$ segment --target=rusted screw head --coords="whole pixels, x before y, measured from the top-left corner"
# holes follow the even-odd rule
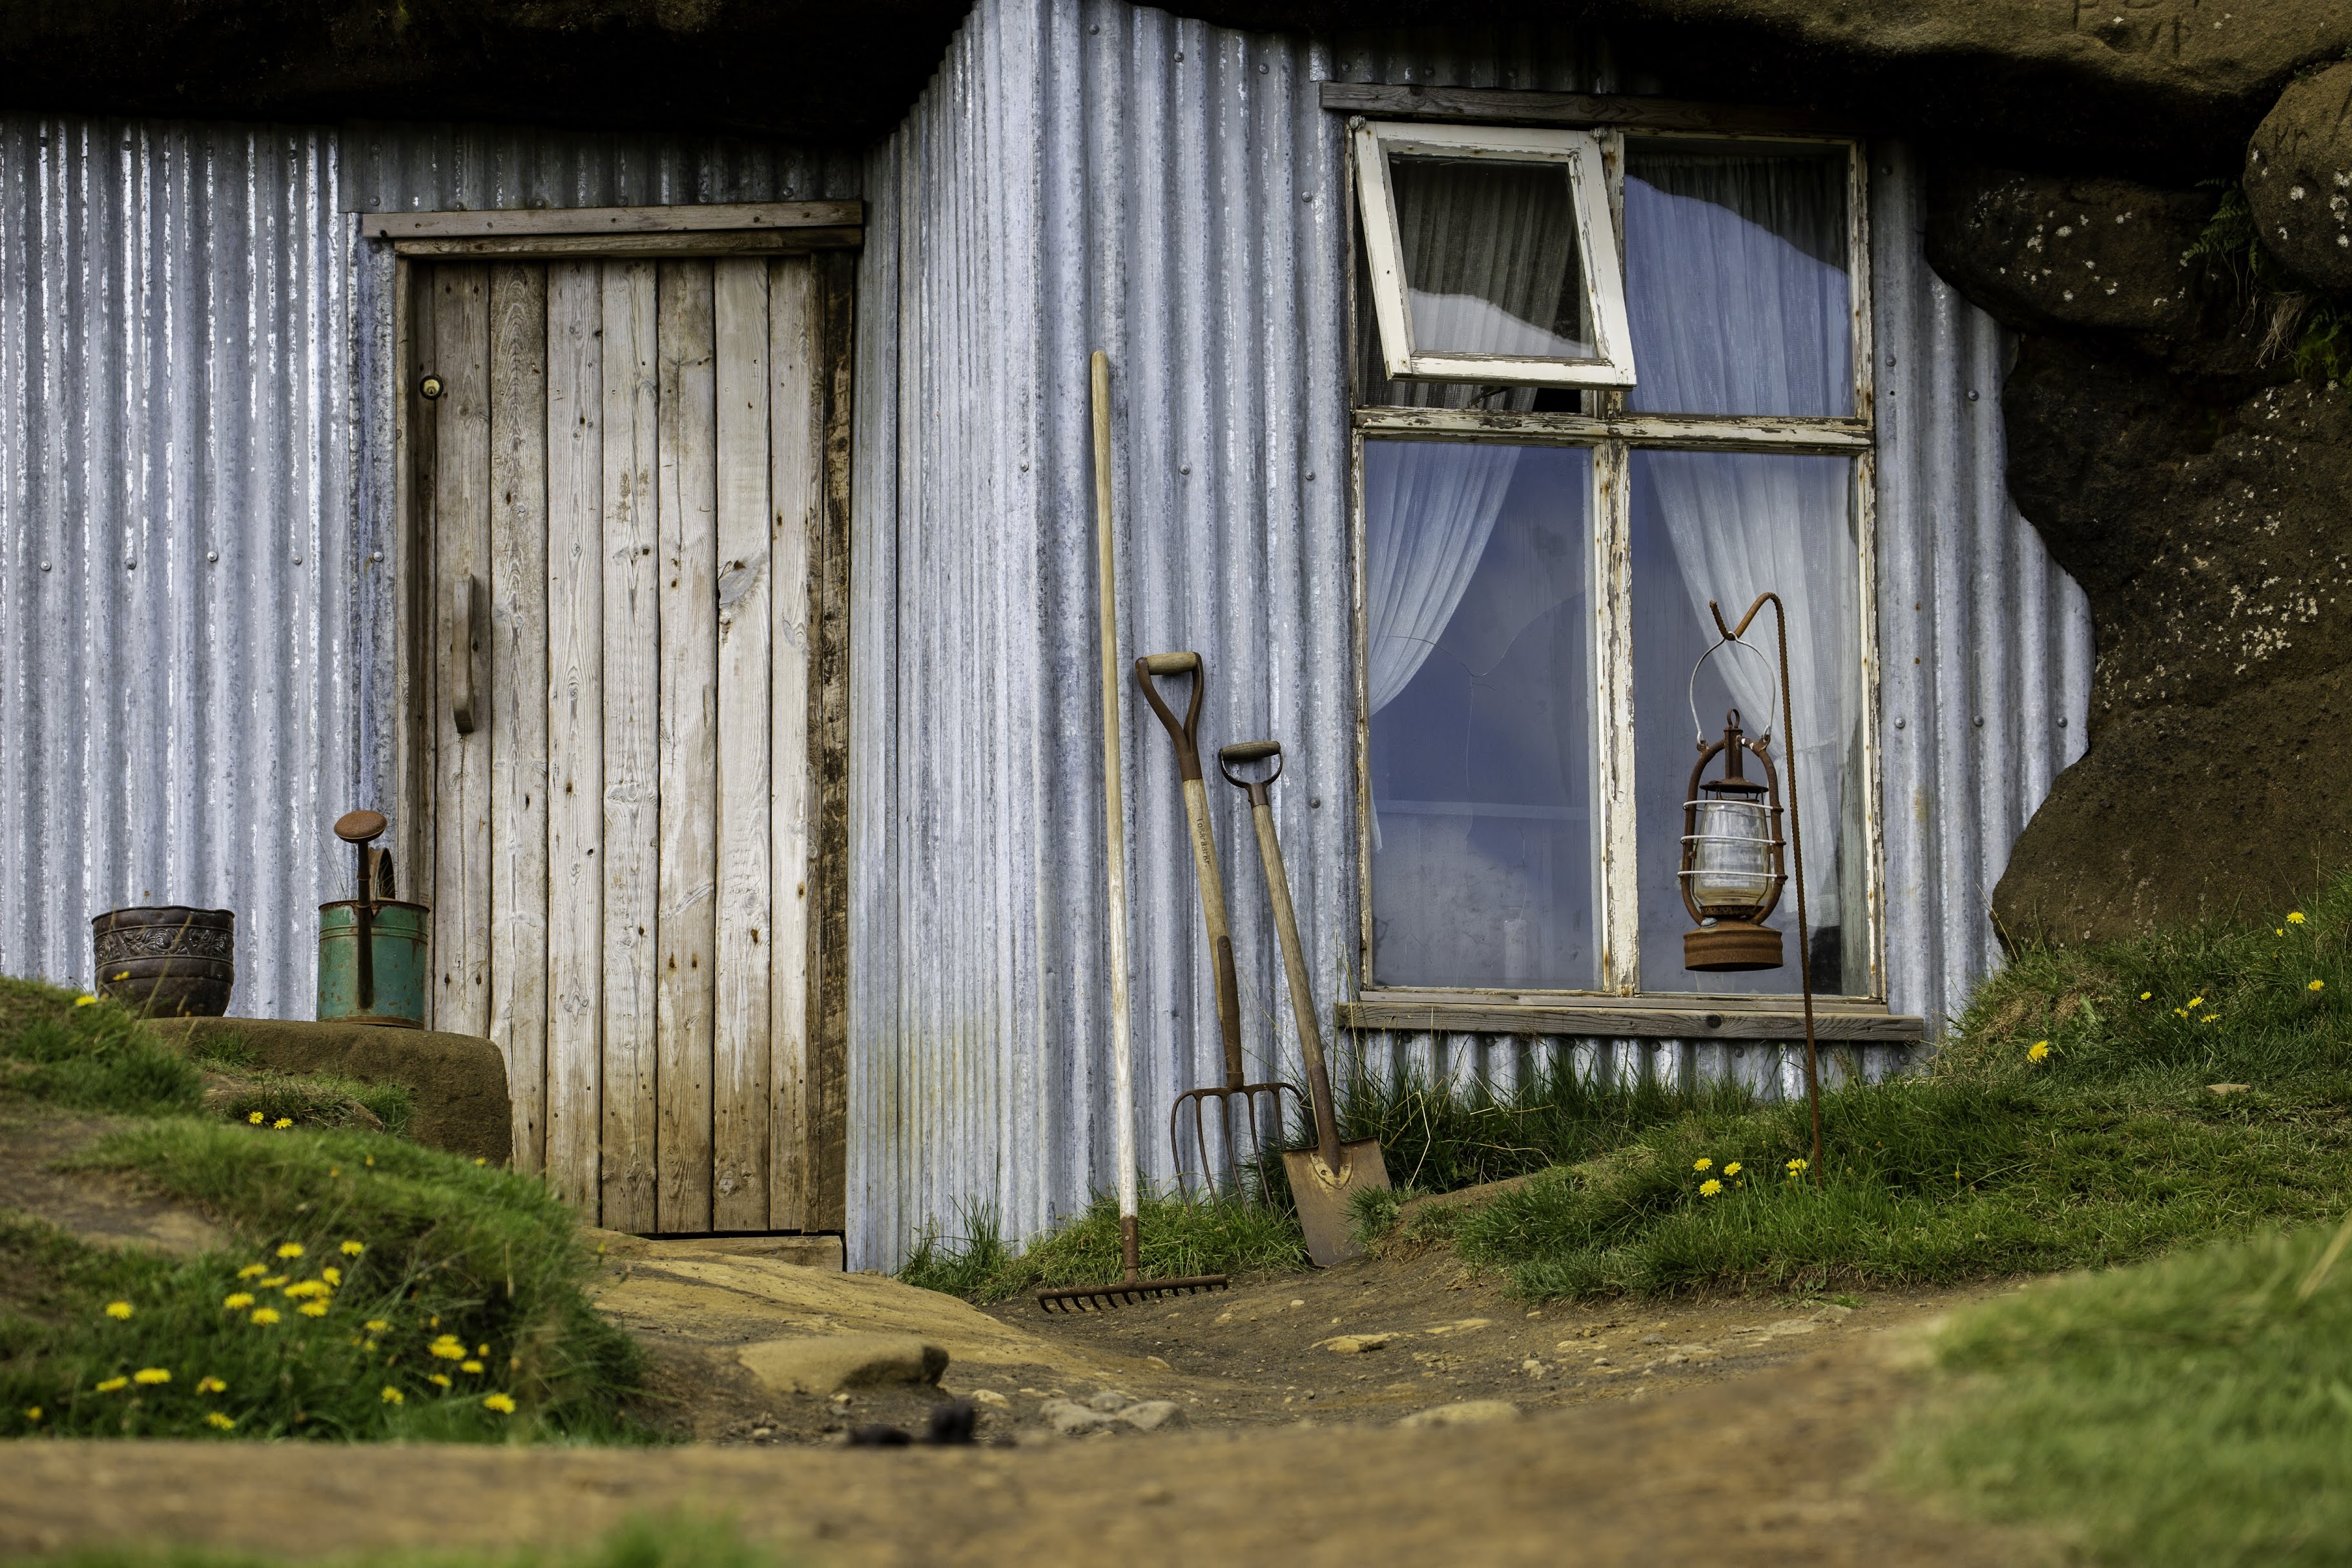
[[[379,812],[361,808],[348,813],[338,819],[333,830],[340,838],[353,844],[364,844],[382,835],[388,826],[387,818]]]

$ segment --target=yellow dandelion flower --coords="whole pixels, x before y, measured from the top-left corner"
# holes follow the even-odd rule
[[[329,1286],[333,1287],[340,1286],[342,1278],[341,1269],[332,1266],[327,1266],[320,1270],[320,1279]]]
[[[440,1325],[440,1318],[436,1314],[428,1317],[427,1326],[437,1329]]]
[[[37,1423],[43,1418],[43,1407],[37,1405],[26,1407],[24,1413],[26,1419],[31,1422]]]
[[[1708,1171],[1714,1163],[1711,1158],[1702,1156],[1694,1162],[1692,1168],[1694,1172],[1702,1173]]]
[[[272,1308],[261,1307],[252,1312],[249,1320],[253,1324],[265,1327],[276,1324],[281,1321],[281,1315]]]
[[[133,1314],[133,1307],[128,1300],[115,1300],[108,1303],[103,1310],[107,1317],[119,1321],[129,1320]]]
[[[1717,1195],[1722,1191],[1722,1183],[1718,1180],[1711,1178],[1702,1183],[1698,1190],[1703,1197],[1711,1197]]]
[[[2203,1004],[2205,999],[2200,994],[2190,998],[2186,1005],[2189,1009],[2195,1009]]]
[[[101,1381],[95,1384],[95,1391],[100,1393],[110,1393],[119,1391],[127,1386],[130,1381],[128,1377],[119,1375]]]
[[[307,1317],[317,1318],[325,1316],[330,1310],[329,1302],[321,1300],[310,1300],[303,1303],[297,1308],[298,1312]]]
[[[312,1279],[295,1282],[285,1287],[282,1293],[287,1297],[298,1299],[328,1295],[330,1288],[323,1279]]]
[[[482,1356],[488,1356],[489,1352],[489,1346],[485,1342],[478,1346],[477,1354]]]
[[[90,994],[83,994],[77,997],[74,1005],[79,1007],[95,1005],[97,998]]]
[[[364,1157],[364,1164],[368,1167],[372,1168],[375,1163],[372,1154]]]
[[[458,1361],[466,1359],[467,1353],[460,1344],[444,1342],[428,1345],[428,1353],[437,1359]]]
[[[227,1386],[224,1380],[213,1375],[207,1375],[200,1379],[196,1386],[198,1394],[212,1394],[225,1392]]]
[[[331,1166],[329,1173],[331,1178],[339,1178],[340,1174],[340,1168],[336,1167]]]
[[[483,1404],[486,1407],[501,1414],[512,1414],[516,1409],[516,1403],[509,1394],[502,1393],[495,1393],[484,1397]]]
[[[472,1163],[477,1166],[485,1166],[487,1163],[486,1157],[476,1157]]]
[[[1736,1161],[1727,1163],[1723,1168],[1723,1175],[1727,1178],[1738,1176],[1743,1169],[1742,1163]]]
[[[2324,980],[2315,978],[2308,983],[2306,989],[2312,992],[2316,992],[2324,989]]]
[[[142,1369],[132,1374],[132,1381],[142,1385],[152,1385],[168,1384],[173,1376],[167,1368],[150,1367]]]
[[[2220,1016],[2216,1013],[2203,1016],[2199,1021],[2202,1023],[2209,1024],[2218,1021]]]
[[[249,1279],[268,1273],[268,1265],[261,1263],[247,1265],[238,1270],[236,1277],[241,1279]]]
[[[286,1284],[290,1276],[283,1274],[264,1277],[258,1282],[259,1287],[267,1289],[275,1289]]]
[[[371,1352],[378,1348],[378,1342],[373,1338],[367,1338],[362,1341],[355,1339],[352,1342],[356,1344],[360,1344],[366,1350]]]
[[[428,1375],[426,1381],[446,1390],[453,1386],[451,1378],[445,1374],[437,1373]]]
[[[355,1239],[347,1239],[340,1244],[340,1251],[346,1256],[356,1258],[365,1251],[364,1244]]]
[[[2301,911],[2290,911],[2285,917],[2286,923],[2293,925],[2300,925],[2305,923],[2305,917]]]
[[[286,1117],[280,1117],[271,1123],[273,1130],[289,1130],[293,1125],[292,1119]]]
[[[460,1371],[469,1374],[480,1374],[484,1370],[484,1364],[480,1360],[469,1359],[461,1363]]]
[[[222,1431],[232,1430],[236,1425],[235,1419],[218,1411],[208,1412],[205,1418],[207,1425]]]
[[[2187,1009],[2183,1008],[2176,1008],[2174,1010],[2176,1016],[2186,1018],[2188,1016]]]
[[[2152,992],[2144,992],[2139,994],[2139,1000],[2147,1001],[2152,998]]]
[[[1809,1162],[1802,1158],[1791,1158],[1786,1163],[1785,1168],[1788,1175],[1792,1178],[1801,1175],[1809,1168]]]
[[[397,1405],[404,1403],[404,1394],[399,1389],[391,1385],[385,1385],[381,1391],[380,1398],[383,1403]]]
[[[2036,1042],[2027,1052],[2028,1060],[2038,1063],[2047,1059],[2052,1054],[2051,1045],[2046,1039]]]
[[[389,1328],[388,1321],[380,1319],[366,1320],[363,1326],[371,1333],[381,1333]]]
[[[279,1246],[276,1250],[276,1257],[281,1259],[299,1258],[305,1255],[305,1249],[301,1244],[294,1242],[288,1242]]]
[[[2283,927],[2281,928],[2274,928],[2274,937],[2283,938],[2284,931]]]
[[[266,1120],[264,1112],[257,1110],[254,1110],[248,1114],[247,1120],[250,1124],[257,1125],[262,1124]]]

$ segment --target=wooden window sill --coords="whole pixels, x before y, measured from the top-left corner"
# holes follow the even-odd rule
[[[1802,1011],[1794,1002],[1758,1005],[1758,999],[1550,998],[1526,1002],[1503,994],[1484,998],[1447,993],[1423,999],[1409,993],[1390,993],[1337,1005],[1336,1023],[1342,1028],[1423,1032],[1588,1036],[1603,1037],[1759,1040],[1802,1039]],[[1877,1004],[1843,998],[1815,1003],[1815,1037],[1819,1041],[1910,1044],[1927,1039],[1926,1021],[1921,1016],[1893,1015]]]

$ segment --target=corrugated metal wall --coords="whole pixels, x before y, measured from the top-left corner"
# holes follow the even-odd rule
[[[1990,897],[2013,843],[2059,772],[2083,753],[2093,657],[2089,607],[2081,588],[2053,563],[2007,493],[2000,389],[2014,353],[2010,336],[1935,275],[1924,259],[1921,175],[1902,148],[1874,149],[1873,218],[1878,445],[1881,782],[1891,1006],[1937,1020],[1959,1012],[1973,984],[1999,960],[1990,918]]]
[[[761,143],[460,127],[279,127],[11,117],[0,120],[0,973],[89,983],[89,917],[121,903],[184,902],[237,912],[239,1014],[307,1017],[313,1004],[315,903],[340,891],[345,868],[326,825],[353,803],[388,799],[390,626],[377,595],[392,540],[388,258],[354,237],[358,209],[646,204],[856,195],[857,161]]]
[[[1210,661],[1203,745],[1271,733],[1289,748],[1289,774],[1275,798],[1322,1005],[1349,990],[1357,931],[1339,127],[1316,103],[1319,78],[1583,90],[1654,89],[1599,39],[1551,29],[1311,42],[1223,31],[1113,0],[982,0],[908,122],[867,163],[854,511],[850,1243],[855,1266],[893,1263],[919,1227],[985,1202],[1013,1234],[1034,1234],[1112,1181],[1108,1016],[1086,354],[1099,346],[1114,362],[1122,655],[1192,647]],[[1997,396],[2001,336],[1927,272],[1917,247],[1916,176],[1889,150],[1874,187],[1883,399],[1879,520],[1886,670],[1888,889],[1895,1007],[1940,1014],[1991,961],[1982,910],[2011,839],[2079,741],[2090,656],[2084,605],[2004,500]],[[1139,1133],[1147,1176],[1170,1176],[1163,1113],[1175,1091],[1219,1079],[1213,1009],[1170,749],[1147,711],[1131,701],[1126,741]],[[1535,1051],[1568,1049],[1595,1070],[1733,1074],[1769,1089],[1790,1082],[1789,1054],[1772,1046],[1372,1036],[1360,1045],[1376,1061],[1508,1076]],[[1235,793],[1213,780],[1253,1069],[1296,1073],[1296,1050],[1245,818]],[[1882,1050],[1832,1067],[1879,1073],[1900,1058]]]
[[[320,838],[352,791],[354,749],[347,327],[350,300],[333,134],[322,130],[12,118],[0,121],[0,972],[90,982],[89,916],[120,904],[174,902],[234,909],[238,923],[238,1011],[280,1012],[302,998],[314,965],[305,935],[321,892]]]

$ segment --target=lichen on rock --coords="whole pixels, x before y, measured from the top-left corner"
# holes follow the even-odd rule
[[[2248,143],[2243,184],[2263,244],[2296,274],[2323,289],[2352,291],[2352,59],[2301,78],[2287,87]]]

